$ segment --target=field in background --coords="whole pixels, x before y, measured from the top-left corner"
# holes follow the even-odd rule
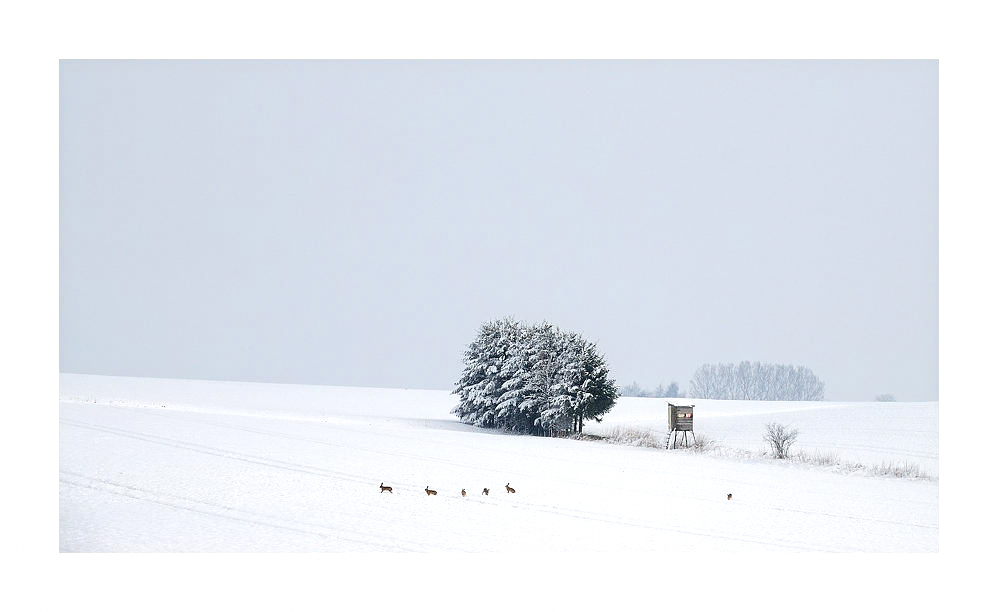
[[[835,455],[844,468],[853,465],[873,467],[889,463],[916,465],[929,477],[938,477],[938,402],[901,403],[895,402],[762,402],[680,399],[621,398],[602,423],[593,423],[584,428],[587,434],[604,434],[616,428],[631,428],[649,432],[664,442],[668,435],[667,403],[694,404],[695,434],[715,442],[717,454],[735,456],[758,455],[767,449],[763,436],[766,423],[776,422],[799,430],[800,434],[792,449],[814,455]],[[727,453],[728,450],[746,451],[742,453]]]

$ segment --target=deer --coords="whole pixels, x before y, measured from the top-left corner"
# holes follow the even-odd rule
[[[437,491],[429,489],[427,484],[425,491],[428,496],[431,495],[437,495]]]
[[[508,482],[506,486],[505,486],[507,493],[515,493],[515,489],[509,486],[509,484]]]
[[[488,488],[484,488],[482,494],[483,495],[488,496],[489,494],[489,490]]]
[[[380,486],[381,492],[381,493],[386,492],[393,493],[392,487],[390,486],[385,486],[382,482]]]
[[[466,490],[463,488],[462,487],[461,493],[462,497],[466,497]]]

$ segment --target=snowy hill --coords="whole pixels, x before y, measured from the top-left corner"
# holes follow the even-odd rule
[[[696,432],[716,441],[715,454],[623,446],[603,442],[508,435],[461,424],[450,412],[456,401],[449,392],[60,375],[60,550],[67,551],[448,551],[460,552],[592,551],[937,551],[939,546],[938,403],[731,402],[696,400]],[[874,476],[862,470],[778,461],[761,456],[763,425],[774,420],[800,429],[799,449],[836,455],[845,463],[915,462],[929,478]],[[601,434],[623,426],[666,435],[665,400],[624,397],[602,423],[588,425],[587,433]],[[393,493],[381,493],[381,483],[393,487]],[[439,495],[426,496],[427,485]]]

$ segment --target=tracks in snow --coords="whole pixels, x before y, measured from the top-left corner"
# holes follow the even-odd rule
[[[382,551],[420,552],[432,549],[430,545],[412,540],[379,536],[343,526],[298,519],[293,519],[269,513],[263,513],[234,506],[117,482],[108,479],[89,476],[69,470],[60,470],[60,482],[69,486],[88,489],[120,497],[124,497],[171,508],[222,519],[314,536],[319,538],[352,543],[368,549],[373,546]],[[344,532],[363,537],[347,537]],[[450,549],[454,552],[468,552],[472,551]]]
[[[67,486],[84,488],[204,515],[317,537],[332,538],[364,547],[372,547],[382,550],[417,550],[438,549],[434,543],[381,538],[377,534],[346,529],[340,526],[311,521],[303,521],[182,495],[178,495],[91,476],[63,469],[60,473],[60,481]],[[814,544],[792,539],[699,528],[689,528],[582,508],[538,503],[511,495],[508,499],[511,508],[531,512],[539,512],[576,519],[651,530],[660,533],[712,538],[799,550],[855,550],[848,546]],[[355,473],[237,451],[160,435],[88,422],[68,417],[60,417],[60,422],[66,426],[104,433],[168,447],[276,469],[371,486],[371,480]],[[199,418],[183,418],[172,415],[153,414],[158,417],[171,418],[183,423],[193,423],[316,444],[349,449],[361,447],[326,440],[263,429],[207,421]],[[869,522],[921,529],[938,529],[938,526],[851,515],[756,504],[756,507],[779,513],[787,512],[853,521]],[[398,458],[436,461],[450,465],[457,465],[456,461],[420,455],[363,449]],[[465,500],[446,497],[448,503],[472,502],[485,505],[494,505],[493,500],[473,498]],[[422,495],[422,488],[401,486],[397,489]],[[388,503],[389,498],[375,502],[368,500],[370,505]],[[135,410],[129,408],[111,406],[120,410]]]

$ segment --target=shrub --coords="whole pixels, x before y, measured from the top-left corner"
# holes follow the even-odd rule
[[[608,433],[604,434],[603,439],[608,442],[618,444],[633,446],[655,448],[662,448],[663,444],[656,435],[647,430],[627,427],[614,427]]]
[[[827,466],[835,466],[841,463],[839,456],[833,452],[825,452],[817,451],[813,452],[803,451],[794,452],[792,459],[798,462],[814,465]]]
[[[771,449],[775,458],[780,459],[787,458],[790,448],[796,440],[799,433],[797,429],[790,429],[780,424],[773,422],[766,424],[766,431],[763,437]]]
[[[688,447],[689,451],[700,454],[712,452],[716,446],[716,441],[704,435],[700,435],[699,437],[696,437],[694,443]]]
[[[916,464],[911,464],[906,461],[902,461],[898,463],[892,461],[890,462],[881,462],[880,464],[869,469],[870,472],[876,475],[892,476],[902,478],[928,478],[928,475]]]

